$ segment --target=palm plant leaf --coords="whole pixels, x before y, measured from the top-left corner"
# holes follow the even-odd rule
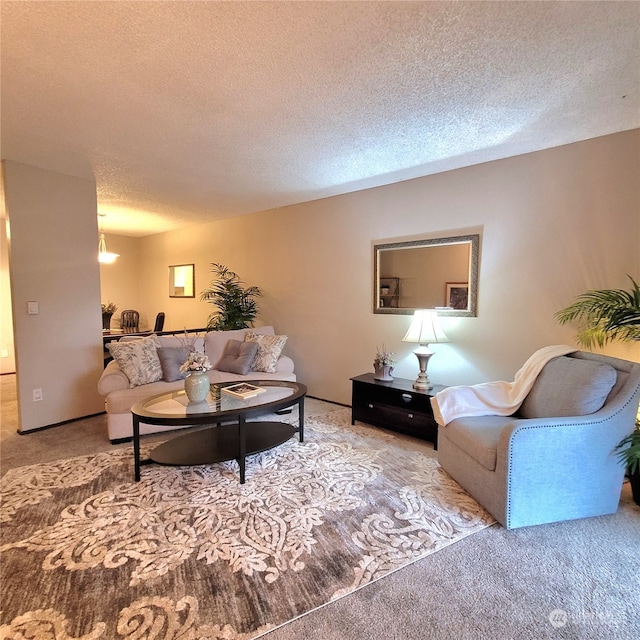
[[[258,312],[257,303],[254,298],[261,295],[260,289],[255,286],[245,288],[238,275],[220,263],[211,263],[211,270],[217,277],[210,283],[209,287],[201,292],[201,300],[209,302],[218,308],[209,315],[207,327],[208,330],[226,330],[247,328],[252,325]]]
[[[635,430],[622,440],[616,447],[618,457],[630,473],[635,473],[640,470],[640,425]]]
[[[579,325],[579,331],[576,337],[578,343],[587,348],[596,345],[600,347],[613,340],[640,340],[640,288],[633,278],[629,277],[633,286],[630,291],[619,289],[593,290],[580,295],[572,304],[556,313],[555,317],[561,324],[565,324],[577,321]]]

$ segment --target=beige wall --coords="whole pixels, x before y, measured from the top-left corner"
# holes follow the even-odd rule
[[[154,316],[149,320],[147,312],[141,309],[140,292],[140,267],[139,252],[140,242],[137,238],[105,234],[107,250],[120,256],[111,264],[100,264],[100,292],[101,302],[105,304],[112,302],[117,305],[117,309],[111,320],[111,327],[115,329],[120,328],[120,313],[126,309],[135,309],[141,313],[140,322],[140,328],[153,328]]]
[[[628,287],[627,273],[640,277],[640,131],[634,131],[382,187],[137,239],[107,236],[108,249],[122,255],[115,265],[102,268],[102,292],[96,255],[97,233],[95,183],[6,161],[6,205],[11,221],[11,265],[21,419],[25,430],[101,411],[102,402],[95,390],[102,366],[100,301],[136,306],[150,321],[160,309],[166,312],[168,329],[203,326],[212,308],[198,299],[168,298],[168,265],[195,262],[197,295],[210,283],[209,262],[222,262],[239,273],[246,283],[263,288],[259,324],[271,324],[290,337],[285,351],[295,358],[298,378],[307,384],[311,395],[349,404],[350,377],[371,369],[376,347],[383,343],[397,354],[396,376],[414,379],[418,366],[411,346],[400,341],[410,322],[409,316],[373,315],[373,245],[380,242],[472,232],[481,234],[478,318],[444,318],[442,322],[453,342],[437,346],[428,370],[434,382],[445,384],[465,384],[510,378],[533,351],[546,344],[572,342],[573,329],[557,325],[552,314],[589,288]],[[639,345],[613,345],[606,352],[640,361]],[[27,300],[40,301],[40,316],[26,315]],[[43,402],[32,402],[32,388],[43,388]]]
[[[196,263],[196,293],[210,281],[209,262],[221,262],[239,273],[246,283],[262,287],[260,324],[272,324],[289,338],[286,351],[295,358],[298,378],[307,384],[311,395],[344,403],[350,403],[350,377],[371,370],[376,348],[383,343],[397,354],[396,376],[414,378],[418,371],[411,345],[402,342],[410,317],[372,314],[373,244],[382,241],[481,230],[478,318],[444,318],[442,323],[453,342],[437,346],[429,367],[431,378],[439,384],[466,384],[495,379],[509,379],[534,350],[548,344],[572,342],[574,329],[559,326],[552,315],[578,294],[590,288],[628,287],[626,273],[640,275],[640,131],[628,132],[387,186],[147,237],[140,240],[141,307],[149,311],[165,305],[170,329],[203,324],[211,308],[198,300],[168,300],[165,274],[169,264]],[[606,352],[640,361],[638,345],[614,345]]]
[[[103,411],[103,403],[95,388],[102,366],[99,272],[97,258],[96,183],[4,160],[4,181],[6,208],[10,225],[10,271],[17,360],[19,417],[21,432]],[[27,301],[38,302],[39,315],[27,315]],[[42,389],[42,401],[33,402],[33,389]]]

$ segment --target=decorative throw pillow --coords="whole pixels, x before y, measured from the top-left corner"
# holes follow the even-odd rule
[[[243,342],[231,339],[227,342],[223,356],[216,367],[219,371],[235,373],[235,374],[246,375],[250,370],[258,350],[258,346],[257,342]]]
[[[617,377],[615,369],[608,364],[571,357],[562,356],[550,360],[543,368],[520,408],[519,415],[524,418],[538,418],[588,415],[597,411],[603,406],[609,393],[615,384]]]
[[[157,349],[160,345],[155,334],[147,337],[124,342],[109,343],[107,347],[120,368],[129,380],[131,388],[141,385],[161,380],[163,375]]]
[[[157,347],[157,353],[159,358],[164,380],[170,382],[186,378],[186,373],[179,372],[180,367],[188,358],[190,350],[186,347]]]
[[[253,371],[274,373],[276,370],[277,362],[289,336],[266,335],[258,334],[252,331],[248,331],[245,336],[245,342],[253,342],[258,344],[258,349],[251,368]]]

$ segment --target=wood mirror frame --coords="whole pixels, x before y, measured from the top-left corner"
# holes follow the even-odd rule
[[[477,300],[479,261],[479,234],[422,239],[404,242],[374,244],[373,312],[380,314],[397,314],[412,315],[416,309],[436,308],[440,316],[477,317]]]

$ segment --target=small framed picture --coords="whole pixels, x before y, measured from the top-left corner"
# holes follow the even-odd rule
[[[468,282],[464,283],[451,283],[446,283],[445,302],[445,306],[458,310],[468,310],[468,300],[469,286]]]

